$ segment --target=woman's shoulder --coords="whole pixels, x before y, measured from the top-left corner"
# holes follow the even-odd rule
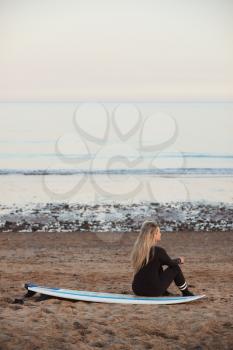
[[[158,253],[156,254],[162,253],[167,251],[162,247],[157,245],[153,245],[155,246],[152,246],[152,254]]]
[[[164,248],[160,246],[156,245],[155,245],[151,247],[153,248],[151,249],[159,251],[160,250],[164,250]]]
[[[153,245],[151,248],[150,255],[154,257],[157,253],[158,254],[162,249],[163,251],[163,248],[157,245]]]

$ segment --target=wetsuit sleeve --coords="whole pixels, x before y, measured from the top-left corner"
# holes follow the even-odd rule
[[[181,263],[181,262],[180,258],[172,259],[171,259],[164,248],[160,248],[159,253],[159,259],[162,265],[173,266]]]

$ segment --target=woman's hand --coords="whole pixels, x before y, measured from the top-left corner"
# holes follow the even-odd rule
[[[185,263],[184,262],[184,257],[179,257],[181,261],[181,264]]]

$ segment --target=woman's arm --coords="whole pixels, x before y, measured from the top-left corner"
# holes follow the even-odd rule
[[[159,259],[162,265],[173,266],[181,263],[181,259],[179,258],[171,259],[164,248],[160,247],[159,252]]]

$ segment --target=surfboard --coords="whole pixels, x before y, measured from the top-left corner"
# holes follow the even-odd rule
[[[25,288],[29,291],[46,295],[66,299],[94,302],[111,303],[134,304],[170,304],[185,303],[193,301],[198,300],[205,297],[205,295],[199,295],[183,297],[184,296],[160,297],[147,297],[128,294],[105,293],[101,292],[97,292],[81,290],[75,290],[56,288],[41,286],[36,284],[30,283],[26,283]]]

